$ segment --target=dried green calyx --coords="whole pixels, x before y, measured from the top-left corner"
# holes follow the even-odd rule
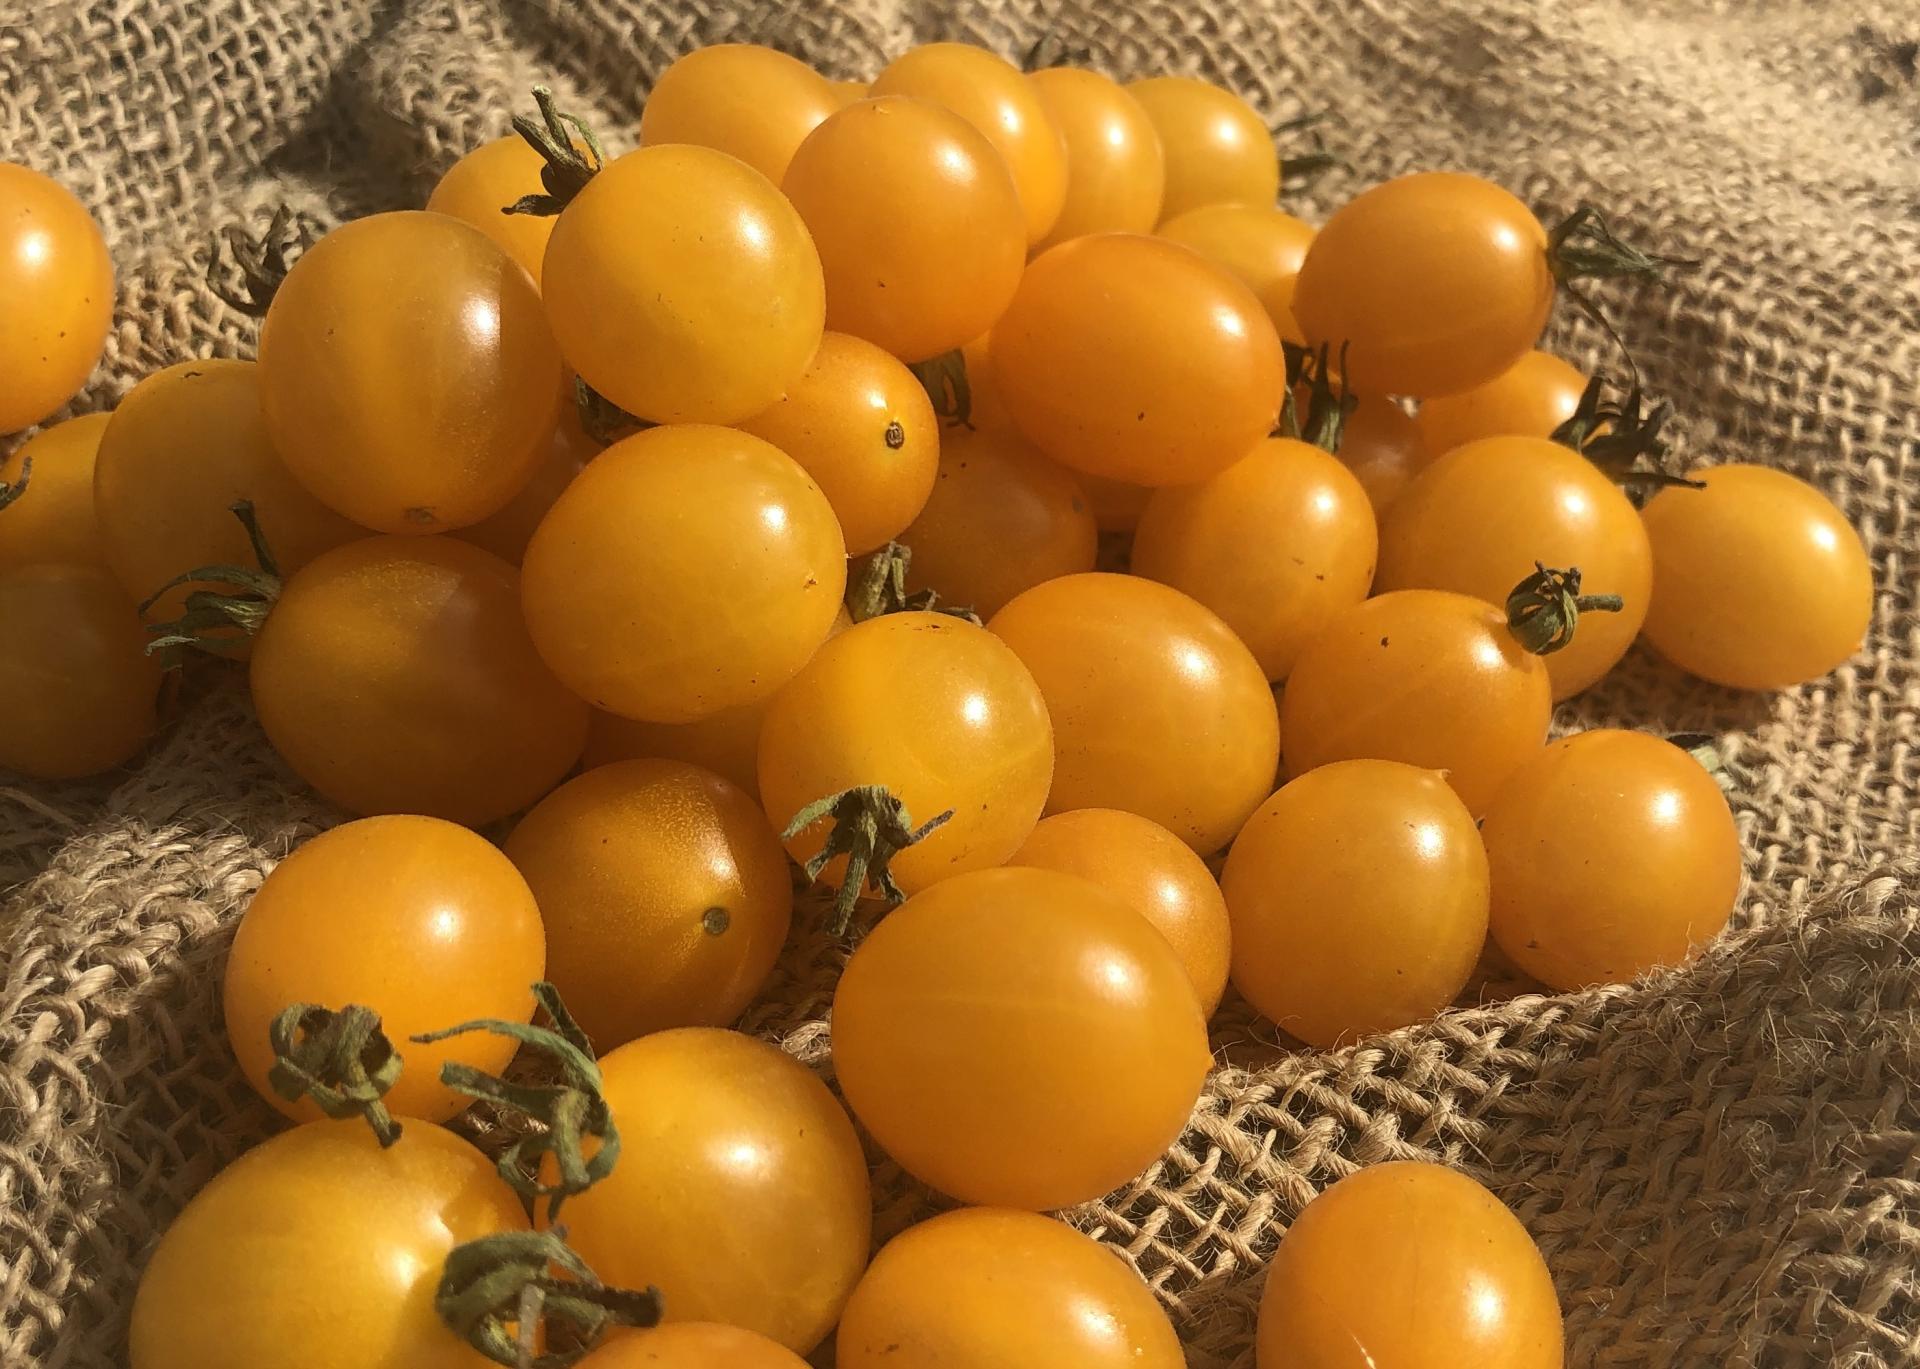
[[[1310,144],[1309,150],[1280,154],[1279,164],[1282,192],[1311,184],[1332,169],[1351,171],[1351,166],[1343,157],[1331,151],[1324,137],[1323,126],[1334,119],[1332,110],[1319,110],[1273,125],[1271,131],[1277,141],[1293,134],[1306,133]]]
[[[164,652],[169,669],[181,664],[185,650],[194,649],[218,656],[227,655],[236,631],[242,636],[253,636],[269,615],[283,587],[283,579],[249,501],[242,499],[229,507],[246,531],[258,565],[254,568],[232,565],[213,565],[196,568],[170,579],[138,606],[142,615],[174,588],[199,585],[187,594],[181,615],[173,620],[148,625],[154,637],[145,650],[150,654]]]
[[[838,856],[847,855],[848,865],[834,902],[829,929],[834,936],[844,935],[851,926],[854,907],[862,890],[870,885],[893,905],[902,902],[906,896],[892,878],[889,864],[896,854],[922,840],[954,816],[951,808],[916,828],[904,803],[882,785],[854,787],[815,801],[798,811],[780,835],[789,841],[819,821],[831,819],[834,825],[821,849],[803,867],[810,880],[817,880],[827,865]]]
[[[935,413],[943,426],[971,426],[972,399],[967,365],[963,352],[957,348],[927,360],[910,364],[909,368],[927,393]]]
[[[1518,584],[1507,598],[1505,608],[1509,629],[1522,648],[1540,657],[1559,651],[1571,643],[1581,612],[1621,612],[1625,603],[1619,595],[1582,595],[1579,568],[1553,569],[1536,562],[1536,571]]]
[[[316,1004],[300,1003],[287,1006],[269,1025],[269,1038],[275,1059],[266,1076],[277,1095],[290,1102],[309,1098],[329,1118],[363,1117],[386,1148],[398,1140],[401,1130],[382,1100],[401,1074],[402,1058],[382,1030],[378,1015],[366,1007],[350,1004],[336,1011]]]
[[[546,193],[526,196],[503,208],[502,212],[547,216],[558,215],[607,162],[595,132],[579,116],[559,110],[549,87],[535,86],[532,92],[540,118],[517,115],[511,120],[514,131],[545,159],[540,176]]]
[[[581,427],[589,438],[603,446],[658,425],[629,413],[593,388],[577,374],[574,378],[575,405]]]
[[[265,316],[279,288],[300,254],[311,244],[311,236],[295,218],[290,207],[282,203],[263,230],[256,234],[239,225],[230,225],[214,237],[210,251],[209,290],[235,311],[257,319]],[[238,275],[238,286],[228,284],[228,275]],[[223,259],[231,259],[232,271],[223,270]]]
[[[32,472],[33,462],[31,456],[23,459],[18,477],[12,483],[0,481],[0,510],[4,510],[22,496],[28,488]]]
[[[844,601],[851,619],[856,623],[894,613],[914,611],[936,612],[960,618],[979,627],[981,620],[971,607],[942,603],[937,592],[930,588],[909,592],[905,584],[911,561],[911,549],[902,543],[891,541],[862,560],[857,571],[850,576]]]
[[[1644,497],[1647,490],[1674,485],[1703,489],[1702,484],[1666,470],[1668,448],[1662,431],[1673,413],[1671,402],[1663,401],[1648,407],[1636,371],[1624,396],[1616,401],[1608,396],[1608,385],[1600,374],[1590,379],[1572,416],[1552,432],[1551,439],[1582,453],[1612,479]]]
[[[605,1287],[578,1253],[566,1244],[563,1228],[539,1232],[506,1232],[465,1243],[449,1251],[435,1295],[435,1310],[445,1325],[492,1362],[522,1369],[566,1369],[588,1354],[610,1326],[652,1327],[662,1319],[663,1301],[658,1289],[628,1290]]]
[[[1619,238],[1596,205],[1583,201],[1548,233],[1547,261],[1557,282],[1564,286],[1574,280],[1628,277],[1659,277],[1669,267],[1694,267],[1700,263],[1695,259],[1649,253]]]
[[[1334,390],[1327,343],[1312,351],[1285,343],[1287,362],[1287,387],[1282,397],[1280,421],[1274,435],[1305,441],[1330,453],[1337,453],[1343,440],[1344,422],[1357,403],[1345,385],[1347,344],[1342,343],[1339,391]],[[1302,383],[1308,387],[1308,397],[1304,415],[1297,401],[1297,389]]]

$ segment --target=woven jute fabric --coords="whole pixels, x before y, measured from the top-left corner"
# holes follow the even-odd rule
[[[1068,1215],[1130,1259],[1168,1304],[1198,1367],[1246,1365],[1263,1264],[1302,1203],[1353,1167],[1391,1157],[1442,1157],[1490,1183],[1541,1243],[1560,1288],[1575,1365],[1892,1367],[1920,1362],[1920,901],[1915,788],[1920,329],[1920,128],[1912,3],[1667,0],[1213,0],[752,3],[748,0],[105,0],[84,4],[0,0],[0,157],[40,166],[82,195],[107,227],[121,281],[115,334],[81,409],[108,406],[147,370],[188,357],[251,354],[254,328],[208,288],[215,235],[291,206],[314,231],[362,213],[421,204],[436,175],[547,83],[625,146],[653,77],[688,47],[735,38],[770,42],[851,78],[915,41],[965,37],[1017,57],[1043,36],[1116,76],[1192,72],[1237,88],[1275,121],[1325,107],[1353,172],[1291,202],[1313,216],[1363,183],[1420,167],[1471,170],[1507,183],[1545,215],[1592,199],[1651,248],[1701,259],[1669,286],[1601,290],[1657,393],[1674,399],[1686,459],[1763,461],[1808,477],[1840,502],[1871,549],[1879,595],[1867,649],[1826,681],[1775,696],[1740,695],[1691,682],[1641,652],[1558,721],[1717,733],[1729,759],[1750,878],[1732,932],[1691,966],[1622,988],[1494,1001],[1346,1051],[1288,1054],[1242,1006],[1228,1005],[1216,1038],[1221,1063],[1180,1143],[1129,1189]],[[127,1311],[144,1254],[187,1198],[274,1121],[237,1075],[220,1027],[217,984],[233,922],[278,857],[338,817],[305,795],[264,747],[238,679],[205,681],[135,769],[86,784],[44,787],[0,776],[4,1012],[0,1014],[0,1365],[52,1369],[122,1363]],[[745,1024],[828,1071],[826,1009],[843,955],[806,912],[769,994]],[[931,1209],[932,1197],[876,1158],[883,1236]],[[1607,356],[1597,329],[1563,317],[1550,341],[1589,365]]]

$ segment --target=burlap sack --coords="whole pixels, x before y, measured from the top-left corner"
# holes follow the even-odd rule
[[[1829,680],[1775,697],[1699,686],[1640,653],[1560,720],[1721,733],[1734,768],[1750,877],[1733,933],[1691,968],[1626,988],[1496,1003],[1342,1052],[1284,1055],[1232,1005],[1217,1040],[1224,1059],[1180,1144],[1135,1186],[1071,1215],[1130,1258],[1172,1309],[1197,1366],[1246,1365],[1262,1265],[1300,1204],[1354,1166],[1394,1156],[1439,1155],[1488,1181],[1523,1218],[1553,1264],[1576,1365],[1890,1366],[1920,1361],[1920,866],[1915,865],[1916,520],[1920,137],[1912,0],[1852,4],[1374,0],[1332,5],[1263,0],[768,4],[722,0],[132,0],[114,5],[6,0],[0,44],[0,156],[49,169],[93,205],[113,241],[122,297],[108,357],[80,408],[107,406],[146,370],[186,357],[250,353],[253,328],[207,288],[212,236],[290,203],[312,226],[423,201],[436,175],[548,80],[619,142],[630,141],[650,78],[687,47],[731,38],[769,41],[851,77],[915,40],[962,36],[1017,56],[1045,33],[1117,75],[1193,71],[1236,87],[1276,120],[1326,106],[1356,174],[1299,201],[1312,214],[1361,183],[1419,167],[1457,167],[1501,179],[1545,212],[1593,198],[1654,247],[1704,259],[1669,288],[1606,292],[1656,391],[1676,400],[1688,457],[1764,461],[1810,477],[1842,503],[1873,551],[1880,597],[1868,649]],[[122,1361],[126,1312],[144,1252],[189,1195],[272,1121],[236,1075],[218,1023],[217,980],[233,920],[274,860],[336,816],[303,795],[264,747],[235,680],[208,686],[132,774],[61,788],[0,782],[0,874],[7,941],[0,1071],[0,1365],[93,1367]],[[841,954],[803,921],[777,983],[748,1025],[825,1067],[825,1007]],[[882,1234],[928,1209],[929,1196],[881,1164]],[[1588,362],[1605,354],[1592,327],[1561,318],[1553,342]]]

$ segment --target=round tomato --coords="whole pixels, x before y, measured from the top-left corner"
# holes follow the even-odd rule
[[[856,80],[830,80],[829,85],[834,93],[838,109],[868,98],[870,94],[870,82]]]
[[[87,414],[48,426],[0,461],[0,495],[17,490],[12,500],[0,503],[0,570],[35,564],[106,566],[94,508],[93,476],[97,450],[110,417],[107,413]]]
[[[807,1369],[806,1362],[785,1347],[754,1332],[712,1322],[680,1322],[611,1336],[578,1363],[580,1369]]]
[[[960,348],[961,367],[968,389],[968,411],[963,425],[977,429],[1013,428],[1013,421],[999,395],[990,362],[990,334],[982,334]]]
[[[830,82],[797,59],[769,47],[746,43],[725,43],[698,48],[676,59],[659,75],[646,99],[639,128],[642,145],[692,144],[726,153],[749,165],[778,186],[797,147],[813,129],[843,104]]]
[[[1548,437],[1575,414],[1588,378],[1570,364],[1546,351],[1530,350],[1497,376],[1465,392],[1423,401],[1414,419],[1429,452],[1438,457],[1463,444],[1483,438],[1506,436]]]
[[[543,259],[555,220],[549,216],[503,212],[525,196],[544,194],[542,175],[545,158],[515,133],[482,144],[459,159],[438,181],[425,204],[427,210],[457,218],[480,230],[530,275],[537,289],[541,281]]]
[[[1337,455],[1360,482],[1378,519],[1385,515],[1412,477],[1427,464],[1431,456],[1413,419],[1390,399],[1361,395],[1344,418]]]
[[[1065,142],[1067,179],[1062,209],[1040,248],[1098,231],[1149,232],[1159,218],[1165,182],[1165,166],[1159,136],[1143,107],[1123,88],[1098,72],[1059,66],[1034,72],[1027,78]]]
[[[0,297],[7,301],[7,324],[0,331],[0,433],[11,433],[42,421],[67,403],[83,387],[102,353],[113,318],[114,271],[101,230],[81,202],[56,182],[24,166],[0,162]]]
[[[1305,222],[1270,205],[1222,203],[1192,209],[1159,224],[1158,235],[1189,247],[1228,270],[1257,295],[1280,337],[1302,346],[1307,341],[1294,319],[1291,306],[1295,282],[1315,231]]]
[[[1278,196],[1281,178],[1279,160],[1264,119],[1241,97],[1209,82],[1189,77],[1163,76],[1133,82],[1125,88],[1143,106],[1160,137],[1165,156],[1165,192],[1161,219],[1170,219],[1196,208],[1225,202],[1270,207]]]
[[[535,530],[562,493],[603,446],[582,429],[577,406],[569,395],[564,401],[545,454],[528,482],[506,507],[482,521],[452,534],[462,540],[483,548],[517,566],[522,560]]]
[[[1136,528],[1154,492],[1152,487],[1134,485],[1084,473],[1078,475],[1079,483],[1093,512],[1099,532],[1131,532]]]

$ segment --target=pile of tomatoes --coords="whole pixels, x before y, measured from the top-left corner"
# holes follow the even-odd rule
[[[297,849],[268,877],[239,924],[223,988],[228,1032],[244,1074],[296,1124],[218,1175],[153,1250],[132,1320],[134,1369],[334,1363],[792,1367],[835,1332],[840,1367],[1179,1365],[1170,1320],[1131,1270],[1050,1213],[1138,1177],[1181,1132],[1211,1065],[1207,1022],[1229,986],[1291,1037],[1322,1047],[1425,1020],[1462,995],[1486,946],[1555,990],[1625,979],[1683,959],[1724,926],[1742,878],[1739,839],[1720,785],[1694,755],[1654,734],[1600,729],[1547,741],[1554,705],[1600,681],[1636,640],[1709,682],[1765,690],[1818,678],[1860,647],[1874,593],[1860,539],[1821,493],[1762,464],[1670,472],[1636,383],[1610,389],[1535,347],[1558,292],[1592,306],[1581,280],[1661,269],[1584,207],[1550,230],[1507,191],[1465,174],[1414,174],[1366,190],[1315,230],[1283,211],[1273,136],[1245,101],[1202,80],[1020,70],[982,48],[938,42],[857,85],[752,45],[694,51],[661,76],[625,156],[538,91],[538,114],[455,164],[422,210],[377,214],[330,231],[262,289],[258,361],[188,360],[143,379],[115,410],[45,426],[0,467],[0,767],[58,780],[122,765],[156,729],[163,671],[194,653],[244,665],[263,730],[290,769],[353,820]],[[1561,1322],[1547,1268],[1516,1220],[1477,1184],[1440,1166],[1396,1163],[1354,1173],[1307,1207],[1279,1246],[1263,1294],[1261,1366],[1559,1364]],[[0,431],[42,422],[84,384],[110,324],[111,263],[87,211],[44,177],[0,166]],[[833,1091],[780,1050],[729,1028],[764,988],[788,938],[798,868],[829,887],[853,948],[832,1004]],[[962,1205],[871,1250],[872,1199],[862,1134],[907,1172]],[[511,1143],[496,1162],[448,1127],[479,1097]],[[473,831],[520,814],[500,846]]]

